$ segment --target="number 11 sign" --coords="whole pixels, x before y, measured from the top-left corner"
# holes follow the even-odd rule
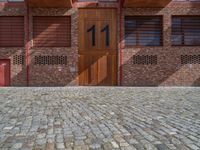
[[[106,45],[104,46],[109,47],[110,45],[110,30],[109,25],[107,25],[101,29],[101,33],[105,32],[105,41]],[[90,35],[91,34],[92,38],[92,42],[91,40],[92,43],[92,46],[96,46],[96,25],[92,25],[87,31]],[[100,40],[102,40],[101,38]]]

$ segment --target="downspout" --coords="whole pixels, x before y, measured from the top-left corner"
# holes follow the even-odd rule
[[[26,32],[25,30],[26,36],[26,43],[25,48],[26,46],[26,78],[27,86],[29,86],[29,9],[28,0],[26,0],[26,8],[25,23],[25,28]]]
[[[120,59],[119,57],[120,61],[120,86],[122,86],[123,74],[123,66],[122,68],[123,62],[123,58],[122,54],[123,46],[123,41],[122,43],[123,39],[123,13],[122,12],[124,0],[120,0],[119,3],[119,7],[120,21]]]

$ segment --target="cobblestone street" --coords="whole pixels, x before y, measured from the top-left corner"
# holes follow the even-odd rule
[[[43,149],[51,150],[55,149],[80,150],[161,150],[200,150],[200,88],[111,88],[94,88],[73,87],[69,88],[0,88],[0,149],[38,150]]]

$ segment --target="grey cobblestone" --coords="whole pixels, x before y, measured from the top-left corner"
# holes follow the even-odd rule
[[[17,150],[38,150],[42,149],[53,150],[57,149],[70,150],[161,150],[200,150],[200,88],[111,88],[101,88],[76,87],[72,88],[0,88],[0,149]]]

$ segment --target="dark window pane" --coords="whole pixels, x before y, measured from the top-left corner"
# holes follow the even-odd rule
[[[182,35],[172,35],[172,44],[175,45],[182,45]]]
[[[125,17],[125,44],[128,46],[158,46],[162,45],[162,17],[136,17],[129,16]]]
[[[178,16],[174,16],[172,19],[172,45],[180,45],[193,46],[200,45],[200,16],[190,16],[186,17]]]

